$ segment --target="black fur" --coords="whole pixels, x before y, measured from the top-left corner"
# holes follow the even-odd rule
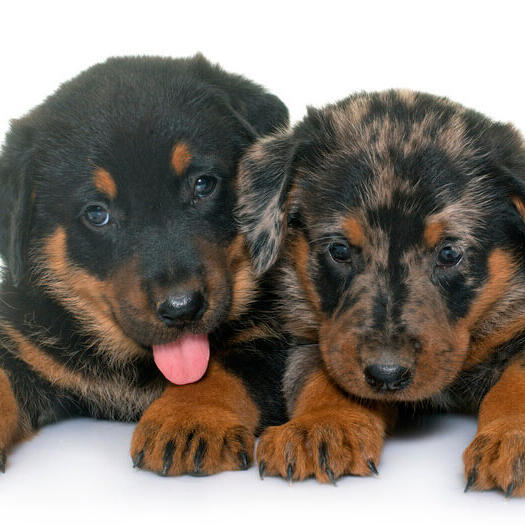
[[[237,165],[243,152],[257,138],[287,125],[288,113],[281,100],[239,75],[229,74],[199,55],[186,59],[140,57],[114,58],[91,68],[63,85],[40,106],[12,124],[0,160],[0,253],[6,264],[0,291],[0,369],[6,373],[19,409],[17,427],[3,433],[12,437],[0,443],[2,453],[21,437],[47,423],[69,416],[84,415],[136,422],[150,403],[162,393],[166,383],[153,362],[151,345],[169,343],[185,332],[210,333],[212,358],[242,380],[261,411],[260,426],[282,421],[284,411],[279,382],[283,367],[282,341],[274,335],[238,344],[231,341],[253,325],[269,326],[272,321],[266,310],[272,301],[253,276],[245,278],[254,288],[239,300],[235,286],[236,274],[250,266],[240,243],[237,252],[230,251],[239,234],[234,217]],[[163,299],[197,286],[204,297],[202,318],[166,327],[156,310]],[[86,220],[86,206],[101,205],[111,212],[108,225],[99,228]],[[194,185],[201,176],[216,181],[213,193],[205,198],[196,197]],[[179,159],[183,172],[178,174],[173,149],[178,144],[186,148]]]

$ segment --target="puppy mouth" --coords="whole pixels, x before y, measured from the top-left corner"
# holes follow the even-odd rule
[[[206,372],[209,363],[210,353],[210,347],[208,334],[202,334],[184,333],[174,341],[162,344],[152,345],[153,356],[155,363],[159,370],[168,381],[177,385],[181,385],[193,383],[202,378]]]
[[[188,326],[177,328],[147,331],[147,338],[143,332],[134,336],[128,333],[146,352],[151,352],[155,364],[162,375],[173,384],[180,385],[194,383],[203,377],[209,364],[210,354],[209,334],[213,331],[204,326]]]
[[[113,316],[115,322],[123,331],[129,337],[142,347],[144,351],[152,353],[154,362],[162,375],[170,382],[177,385],[189,384],[197,381],[203,377],[206,372],[209,363],[210,353],[209,334],[215,329],[215,323],[198,323],[169,328],[148,322],[135,317],[131,323],[129,318],[125,318],[127,322],[119,322],[118,316]]]

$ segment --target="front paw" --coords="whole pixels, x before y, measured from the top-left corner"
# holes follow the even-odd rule
[[[352,413],[331,412],[325,411],[295,418],[283,425],[269,428],[261,436],[257,450],[257,456],[261,478],[265,474],[283,477],[289,481],[300,480],[314,476],[318,481],[335,483],[336,479],[346,474],[365,476],[372,473],[377,474],[376,465],[378,463],[384,438],[383,433],[377,426],[363,418],[357,417]]]
[[[251,464],[253,459],[254,439],[253,433],[245,427],[234,413],[214,407],[171,407],[169,413],[158,412],[153,404],[144,414],[139,422],[132,439],[131,454],[135,467],[152,471],[164,476],[187,474],[198,475],[208,475],[228,470],[246,470]]]
[[[525,420],[520,420],[516,418],[505,418],[493,422],[476,435],[473,441],[465,451],[463,456],[467,481],[466,491],[472,487],[483,490],[494,489],[494,488],[503,490],[507,496],[525,496]]]

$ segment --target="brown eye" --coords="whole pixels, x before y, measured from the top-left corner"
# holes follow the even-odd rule
[[[457,265],[461,260],[463,255],[462,251],[458,248],[451,245],[447,245],[442,247],[437,256],[437,264],[442,267],[449,268]]]
[[[194,187],[194,197],[200,199],[209,196],[214,190],[216,186],[217,180],[214,176],[200,176],[196,181]]]
[[[350,246],[346,243],[339,241],[338,242],[332,243],[329,247],[329,251],[330,255],[335,262],[340,263],[344,263],[349,262],[351,257],[351,253]]]
[[[90,224],[96,227],[101,227],[105,226],[109,223],[110,219],[110,214],[108,210],[103,206],[99,204],[92,204],[85,207],[83,214],[84,220]]]

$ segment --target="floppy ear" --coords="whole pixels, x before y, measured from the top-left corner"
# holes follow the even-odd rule
[[[29,173],[29,165],[32,154],[31,133],[14,121],[11,125],[11,130],[7,137],[0,161],[0,253],[9,271],[13,283],[17,286],[23,278],[25,271],[25,264],[28,248],[32,214],[32,186]]]
[[[275,132],[289,124],[289,115],[288,110],[282,101],[277,97],[269,93],[261,86],[247,79],[242,76],[225,72],[220,66],[211,64],[200,52],[193,59],[201,77],[209,84],[220,90],[235,116],[243,125],[248,133],[249,138],[253,141],[258,137]]]
[[[237,211],[237,216],[240,223],[241,231],[245,234],[252,258],[254,269],[259,274],[265,273],[276,260],[286,232],[286,219],[289,194],[295,178],[295,159],[297,147],[293,144],[291,131],[282,133],[262,139],[250,148],[241,161],[238,180],[239,200]]]
[[[245,235],[250,250],[255,271],[260,275],[268,270],[277,259],[286,232],[289,219],[294,218],[297,211],[291,207],[293,188],[300,168],[301,174],[307,174],[313,170],[320,160],[331,152],[335,142],[332,124],[323,111],[309,107],[305,118],[290,131],[284,131],[261,139],[250,148],[241,161],[239,170],[238,185],[239,202],[237,212],[241,230]]]

